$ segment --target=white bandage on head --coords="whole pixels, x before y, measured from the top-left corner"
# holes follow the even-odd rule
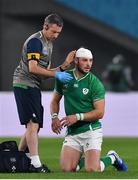
[[[79,48],[76,52],[76,57],[78,58],[82,58],[93,59],[93,56],[91,51],[87,49],[83,48]]]

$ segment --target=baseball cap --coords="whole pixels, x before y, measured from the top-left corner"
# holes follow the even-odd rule
[[[79,48],[76,52],[76,57],[78,58],[82,58],[80,57],[84,58],[93,59],[93,56],[91,51],[85,48]]]

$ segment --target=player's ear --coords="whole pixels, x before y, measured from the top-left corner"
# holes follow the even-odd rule
[[[49,27],[48,24],[44,24],[44,29],[47,30],[48,30]]]
[[[93,58],[92,61],[91,67],[93,67]]]

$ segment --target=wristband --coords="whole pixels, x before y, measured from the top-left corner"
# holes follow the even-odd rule
[[[84,114],[82,113],[80,113],[80,118],[81,116],[80,120],[83,121],[84,119]]]
[[[52,121],[53,120],[57,118],[58,118],[58,114],[57,113],[53,113],[51,116]]]
[[[61,72],[64,72],[65,70],[61,68],[63,67],[60,66],[59,68]]]
[[[78,113],[76,114],[77,120],[78,121],[83,121],[84,119],[84,114],[82,113]]]

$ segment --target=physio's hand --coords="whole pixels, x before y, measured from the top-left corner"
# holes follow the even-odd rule
[[[76,52],[76,50],[73,50],[75,51],[71,51],[70,54],[69,52],[65,60],[61,66],[61,68],[65,70],[69,68],[71,64],[74,60]]]
[[[55,74],[55,78],[62,82],[63,83],[67,83],[74,78],[71,76],[72,75],[66,72],[56,72]]]

